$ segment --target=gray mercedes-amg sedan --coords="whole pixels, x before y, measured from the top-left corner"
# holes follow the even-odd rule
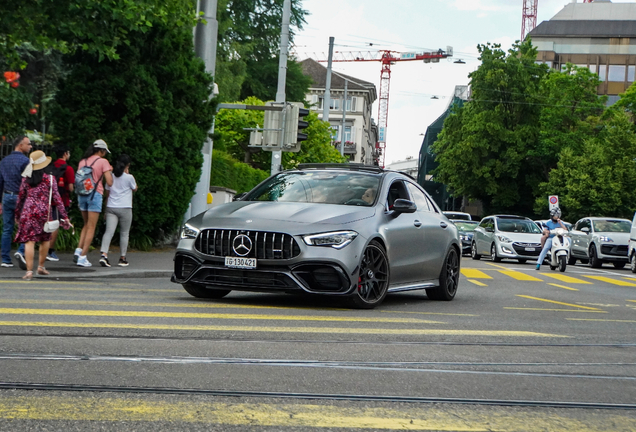
[[[421,187],[411,178],[401,173],[358,164],[303,164],[297,169],[282,172],[267,179],[236,201],[215,207],[192,218],[182,227],[174,261],[173,282],[181,284],[189,294],[203,298],[220,298],[235,290],[269,292],[300,292],[346,298],[354,308],[372,308],[380,304],[388,293],[412,290],[425,289],[429,299],[451,301],[456,293],[459,277],[461,249],[457,228],[449,221]]]

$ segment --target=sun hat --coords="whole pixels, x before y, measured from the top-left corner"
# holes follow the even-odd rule
[[[36,150],[31,153],[29,157],[30,161],[26,166],[22,174],[22,177],[31,177],[33,171],[39,170],[44,168],[50,164],[52,158],[48,156],[41,150]]]
[[[109,153],[111,153],[108,148],[108,147],[107,143],[103,140],[102,139],[98,139],[93,143],[93,147],[96,148],[104,149]]]

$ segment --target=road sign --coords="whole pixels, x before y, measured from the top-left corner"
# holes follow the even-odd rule
[[[551,210],[554,208],[560,207],[559,206],[559,201],[558,196],[554,195],[553,196],[549,196],[549,210]]]

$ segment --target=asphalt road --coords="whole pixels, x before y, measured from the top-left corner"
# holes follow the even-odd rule
[[[428,301],[424,292],[394,294],[375,310],[351,310],[330,298],[234,292],[222,300],[198,300],[165,279],[113,279],[107,282],[37,281],[0,280],[0,430],[260,430],[319,431],[330,430],[587,430],[636,431],[636,274],[606,266],[601,271],[584,266],[568,267],[566,273],[534,270],[534,264],[496,263],[463,258],[463,275],[456,299],[451,302]]]

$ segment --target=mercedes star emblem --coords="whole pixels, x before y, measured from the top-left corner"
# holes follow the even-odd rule
[[[241,234],[235,237],[233,241],[233,249],[235,253],[239,256],[247,256],[251,252],[252,248],[252,241],[247,235]]]

